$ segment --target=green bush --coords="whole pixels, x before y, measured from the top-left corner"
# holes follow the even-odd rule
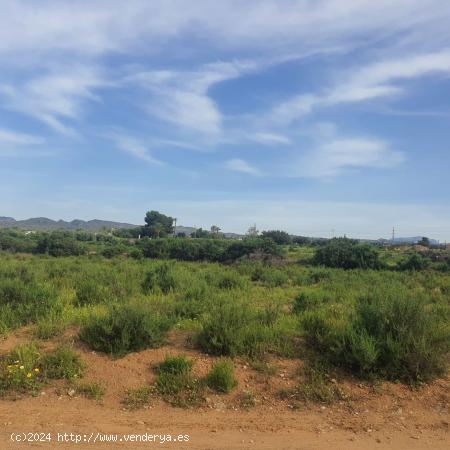
[[[26,344],[15,348],[9,355],[0,359],[0,397],[12,392],[19,393],[23,393],[29,391],[36,391],[41,385],[43,381],[43,374],[41,369],[40,360],[41,356],[34,344]]]
[[[157,367],[159,374],[163,373],[171,375],[184,375],[190,373],[192,368],[193,362],[189,360],[183,355],[176,356],[166,356],[165,360],[158,365]]]
[[[265,268],[261,266],[257,266],[253,272],[251,276],[251,280],[260,282],[264,285],[268,287],[275,287],[282,286],[289,282],[289,275],[283,270],[269,267]]]
[[[82,377],[84,366],[78,354],[69,347],[67,346],[59,346],[52,352],[47,354],[43,357],[41,362],[43,370],[46,376],[51,379],[72,379]]]
[[[450,348],[449,305],[434,305],[427,297],[396,291],[391,293],[382,291],[360,298],[356,305],[354,312],[338,320],[324,310],[310,311],[303,316],[303,327],[310,344],[329,362],[343,367],[362,376],[377,377],[410,382],[427,381],[444,373],[447,365]]]
[[[101,384],[97,382],[92,382],[90,383],[81,383],[76,385],[76,392],[86,398],[98,401],[102,399],[105,393],[105,387]]]
[[[321,289],[314,289],[305,289],[296,296],[294,300],[293,309],[293,313],[299,313],[322,306],[324,304],[333,300],[333,295],[329,292],[325,291]]]
[[[150,405],[151,398],[154,392],[153,386],[142,386],[135,389],[127,389],[125,397],[122,402],[127,410],[134,410],[142,408],[148,408]]]
[[[427,268],[430,264],[430,260],[419,253],[415,252],[407,256],[407,258],[402,261],[398,264],[398,269],[403,271],[412,270],[422,270]]]
[[[176,289],[177,285],[177,281],[172,269],[168,263],[164,263],[157,266],[146,274],[145,278],[142,284],[142,288],[145,293],[154,292],[155,290],[159,290],[165,294]]]
[[[49,234],[45,233],[38,237],[38,241],[35,249],[35,253],[42,254],[48,254],[55,257],[68,256],[79,256],[85,254],[86,250],[85,246],[76,240],[74,238],[73,234],[69,232],[55,231]]]
[[[0,279],[0,311],[2,312],[0,320],[5,328],[13,328],[30,323],[35,322],[42,318],[46,317],[51,311],[55,312],[61,309],[60,305],[53,289],[49,286],[37,284],[34,282],[27,283],[17,278],[13,279]]]
[[[157,366],[157,370],[158,376],[155,384],[156,390],[166,401],[175,406],[185,407],[197,404],[201,401],[202,384],[191,374],[193,362],[189,360],[183,355],[177,356],[167,356],[163,362]]]
[[[377,269],[381,268],[381,263],[379,259],[379,254],[376,248],[372,244],[358,243],[357,241],[345,238],[333,238],[317,249],[314,258],[314,262],[319,265],[338,268],[349,269],[354,269],[358,268],[365,269]]]
[[[223,359],[216,362],[211,370],[208,374],[206,380],[207,385],[211,388],[219,392],[228,393],[237,385],[237,381],[234,374],[234,367],[232,361],[227,359]]]
[[[205,352],[213,355],[226,356],[246,355],[252,357],[259,357],[275,348],[279,342],[281,337],[273,322],[275,318],[272,313],[266,314],[266,310],[259,311],[244,302],[231,299],[220,299],[212,304],[208,316],[202,321],[202,329],[197,338],[197,345]]]
[[[88,278],[86,279],[80,280],[77,284],[75,289],[76,295],[75,299],[77,306],[81,306],[97,304],[109,300],[107,291],[104,286],[101,286],[97,279]]]
[[[122,304],[118,305],[111,305],[105,314],[91,316],[82,327],[80,333],[80,339],[86,343],[90,348],[117,356],[122,356],[130,352],[137,351],[146,348],[156,347],[161,344],[166,333],[169,329],[172,323],[169,317],[160,315],[154,312],[146,306],[134,304]]]

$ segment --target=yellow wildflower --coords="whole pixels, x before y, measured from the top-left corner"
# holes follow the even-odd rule
[[[40,372],[39,368],[35,368],[34,370],[37,374],[38,373]]]
[[[32,377],[32,373],[30,372],[28,373],[27,374],[27,378],[31,378]]]
[[[23,370],[24,368],[23,364],[21,367],[20,365],[20,369]]]

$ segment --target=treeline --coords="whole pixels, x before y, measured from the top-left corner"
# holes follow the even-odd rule
[[[47,233],[43,232],[28,234],[14,230],[1,230],[0,235],[0,250],[16,253],[22,253],[45,254],[56,257],[69,256],[79,256],[89,253],[102,255],[109,258],[120,255],[125,255],[135,258],[157,258],[164,259],[168,258],[189,261],[207,261],[220,262],[231,261],[254,254],[263,258],[271,256],[282,256],[282,248],[269,238],[259,237],[249,237],[242,240],[209,239],[207,238],[185,239],[169,237],[153,238],[146,237],[139,239],[125,239],[106,235],[81,232],[56,231]]]

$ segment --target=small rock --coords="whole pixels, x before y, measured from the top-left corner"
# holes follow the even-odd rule
[[[76,392],[75,389],[69,389],[67,393],[68,396],[72,397],[74,396]]]
[[[135,422],[139,425],[145,425],[145,422],[141,420],[139,420]]]

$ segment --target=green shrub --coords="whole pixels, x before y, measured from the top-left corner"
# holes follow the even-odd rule
[[[75,289],[76,295],[75,299],[77,306],[82,306],[89,305],[98,304],[106,300],[110,300],[107,291],[97,280],[90,278],[84,279],[78,282]]]
[[[62,334],[67,326],[67,321],[63,318],[61,314],[53,314],[51,313],[46,317],[38,320],[36,326],[34,333],[35,336],[40,339],[46,340]]]
[[[41,356],[39,352],[34,344],[26,344],[15,348],[9,355],[0,359],[0,397],[12,392],[17,393],[23,393],[29,391],[35,392],[41,385],[43,381],[43,375],[40,362]]]
[[[242,355],[253,357],[259,357],[276,347],[280,337],[273,323],[267,323],[274,320],[273,314],[266,314],[266,310],[259,311],[244,302],[231,299],[220,299],[212,304],[208,315],[203,321],[202,330],[197,337],[197,343],[200,348],[207,353],[215,355],[231,356]]]
[[[234,367],[232,361],[227,359],[223,359],[216,362],[211,370],[207,376],[206,381],[207,385],[211,388],[219,392],[228,393],[237,385],[237,381],[234,374]]]
[[[264,285],[270,287],[275,287],[282,286],[289,282],[289,276],[286,272],[281,269],[269,268],[265,268],[261,266],[257,266],[251,276],[251,281],[260,281]]]
[[[191,372],[193,363],[184,356],[181,355],[177,356],[167,356],[163,362],[157,366],[157,371],[158,375],[155,385],[156,391],[163,396],[166,401],[174,406],[183,407],[191,406],[199,403],[202,399],[202,392],[203,388],[200,381],[193,377]]]
[[[45,355],[42,359],[42,367],[46,377],[52,379],[72,379],[82,377],[84,366],[78,354],[69,347],[67,346],[59,346],[52,352]]]
[[[238,274],[231,272],[225,273],[219,275],[217,282],[217,286],[219,289],[230,290],[235,289],[239,289],[244,288],[245,284],[242,278]]]
[[[422,270],[428,267],[430,263],[429,259],[421,255],[420,253],[414,252],[409,255],[405,260],[401,261],[398,265],[398,269],[403,271],[412,270]]]
[[[127,389],[125,397],[122,403],[124,404],[125,408],[130,410],[134,410],[142,408],[148,408],[150,405],[151,396],[153,395],[154,391],[153,387],[149,386],[143,386],[136,389]]]
[[[32,322],[36,321],[47,316],[52,311],[56,311],[62,309],[60,305],[53,289],[48,286],[37,284],[34,282],[26,283],[17,278],[15,279],[6,279],[0,280],[0,311],[2,311],[2,321],[5,327],[12,328]]]
[[[90,346],[90,348],[117,356],[122,356],[130,352],[137,351],[146,348],[156,347],[161,344],[166,333],[169,329],[172,323],[169,317],[159,315],[144,305],[132,304],[121,304],[119,305],[111,305],[105,314],[91,316],[82,327],[80,333],[80,339]]]
[[[142,285],[142,288],[145,293],[153,292],[158,289],[165,294],[176,289],[177,285],[176,279],[172,269],[166,262],[157,266],[146,274],[145,278]]]
[[[310,343],[327,361],[345,368],[362,376],[371,377],[379,377],[410,382],[427,381],[444,373],[447,365],[450,348],[449,305],[433,305],[426,297],[397,291],[391,293],[382,291],[363,297],[358,301],[354,312],[339,320],[334,319],[330,314],[322,310],[307,312],[303,317],[303,327]]]
[[[333,238],[317,249],[314,258],[314,262],[319,265],[338,268],[349,269],[354,269],[358,268],[365,269],[377,269],[381,268],[381,263],[379,259],[379,254],[377,250],[373,245],[364,243],[358,243],[357,241],[345,238]]]
[[[89,383],[81,383],[76,385],[75,389],[77,393],[89,399],[100,401],[103,397],[105,393],[105,387],[101,384],[97,382],[93,382]]]
[[[300,313],[310,309],[318,308],[324,304],[333,300],[332,294],[323,290],[314,288],[312,289],[306,289],[301,292],[295,297],[293,307],[293,313]]]
[[[166,356],[165,360],[157,366],[158,373],[162,373],[170,375],[184,375],[189,374],[192,368],[193,362],[189,360],[183,355],[179,355],[177,356]]]

